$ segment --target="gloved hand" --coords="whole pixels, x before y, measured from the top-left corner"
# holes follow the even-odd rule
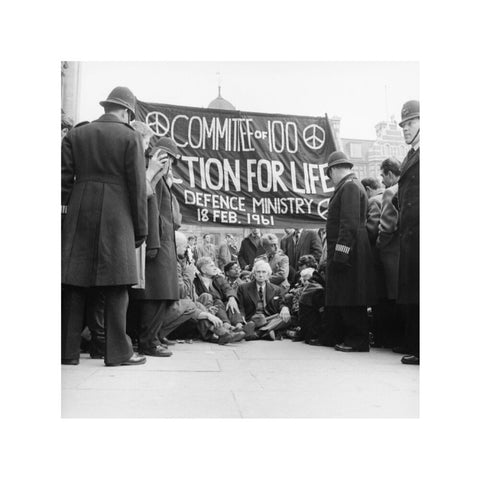
[[[142,236],[140,237],[136,237],[135,240],[135,248],[137,248],[141,246],[146,239],[146,236]]]
[[[153,259],[157,257],[159,250],[159,248],[152,248],[146,250],[146,257],[150,259]]]

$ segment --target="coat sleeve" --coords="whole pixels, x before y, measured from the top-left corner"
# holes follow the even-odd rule
[[[234,290],[230,285],[226,279],[221,276],[217,276],[216,278],[215,276],[215,284],[217,288],[220,292],[221,293],[222,301],[226,301],[231,297],[232,297],[236,298],[236,294]]]
[[[367,221],[366,226],[370,242],[374,244],[378,235],[379,224],[380,220],[381,211],[377,201],[373,200],[368,203],[367,217]]]
[[[353,249],[355,245],[355,241],[360,220],[360,189],[353,181],[347,181],[344,185],[342,190],[339,229],[338,237],[334,255],[333,261],[339,263],[348,264]]]
[[[378,230],[378,235],[376,243],[377,248],[382,249],[388,245],[397,229],[398,217],[398,211],[394,204],[393,200],[395,193],[391,188],[385,190],[382,199],[382,206]]]
[[[153,196],[149,198],[147,203],[148,215],[148,234],[146,244],[147,249],[156,249],[160,248],[160,242],[159,219],[159,214],[157,200],[157,196],[153,194]]]
[[[289,260],[286,255],[282,255],[279,260],[275,266],[275,270],[272,274],[270,278],[270,282],[275,285],[279,285],[283,282],[288,278],[289,270]]]
[[[245,318],[246,318],[245,307],[245,296],[246,298],[245,292],[245,288],[247,283],[243,283],[245,284],[240,284],[237,291],[237,301],[241,316]]]
[[[142,237],[147,236],[148,229],[147,210],[146,178],[145,165],[145,161],[142,146],[140,142],[140,135],[130,135],[127,144],[125,155],[125,160],[126,180],[128,191],[132,217],[134,229],[135,237]]]
[[[310,237],[311,238],[310,253],[314,256],[316,261],[319,262],[320,258],[322,254],[322,244],[319,236],[317,232],[312,231]]]
[[[62,163],[61,166],[61,197],[62,213],[66,213],[75,180],[75,166],[70,135],[67,134],[62,141],[61,158]]]
[[[241,269],[245,269],[245,268],[248,264],[247,260],[245,258],[245,243],[246,239],[242,240],[240,248],[238,255],[238,261],[240,265]]]

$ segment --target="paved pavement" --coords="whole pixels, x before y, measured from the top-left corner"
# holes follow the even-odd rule
[[[147,357],[146,365],[125,367],[105,367],[102,360],[94,360],[82,354],[79,366],[62,366],[62,417],[235,418],[290,418],[419,417],[419,367],[400,364],[401,356],[388,350],[374,349],[369,353],[340,353],[331,348],[311,346],[284,340],[275,342],[255,341],[223,346],[201,342],[178,344],[170,347],[174,354],[169,358]]]

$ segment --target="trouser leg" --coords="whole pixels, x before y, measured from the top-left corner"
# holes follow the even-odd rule
[[[104,297],[104,315],[105,337],[105,363],[119,363],[129,359],[133,353],[131,341],[126,332],[126,316],[128,304],[128,290],[127,286],[110,286],[108,287],[101,287]]]
[[[337,306],[326,306],[325,309],[325,333],[323,345],[328,346],[334,346],[342,342],[344,334],[343,329],[342,317],[341,312],[341,308]]]
[[[62,289],[61,322],[61,355],[62,359],[78,359],[80,354],[80,344],[84,321],[85,308],[88,289],[79,287],[64,285]]]
[[[146,300],[142,302],[139,330],[139,350],[149,350],[154,349],[161,344],[158,338],[158,335],[162,325],[165,315],[166,308],[168,307],[168,302],[163,300]]]
[[[341,308],[342,321],[345,329],[344,342],[345,345],[360,351],[369,351],[369,328],[367,310],[365,306],[346,306]]]
[[[420,357],[419,344],[419,304],[409,304],[406,309],[407,313],[406,322],[406,346],[408,353],[418,357]]]
[[[89,347],[89,351],[91,355],[104,355],[105,347],[104,309],[105,305],[105,299],[103,291],[99,288],[91,288],[88,297],[86,311],[86,323],[91,334],[91,339]]]

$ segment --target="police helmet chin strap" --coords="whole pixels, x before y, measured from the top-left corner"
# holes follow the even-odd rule
[[[412,145],[419,134],[420,130],[420,128],[419,128],[416,134],[413,138],[409,143],[407,143],[408,145]]]

